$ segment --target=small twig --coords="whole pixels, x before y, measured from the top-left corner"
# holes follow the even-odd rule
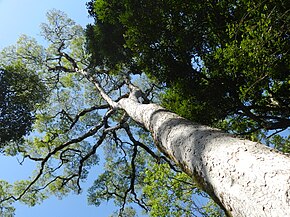
[[[86,160],[88,160],[91,156],[95,154],[98,147],[102,144],[106,137],[107,133],[105,132],[103,132],[103,133],[97,142],[93,147],[90,152],[85,155],[80,161],[78,172],[78,175],[77,184],[79,187],[79,194],[81,189],[80,186],[80,181],[83,169],[84,164]]]
[[[107,105],[101,105],[99,106],[93,106],[90,108],[85,109],[78,113],[71,122],[72,122],[69,129],[72,129],[79,119],[81,117],[87,114],[88,113],[98,109],[106,109],[110,107]]]
[[[268,139],[277,134],[278,134],[283,131],[287,129],[287,128],[287,127],[280,130],[275,130],[277,131],[273,133],[266,138]]]

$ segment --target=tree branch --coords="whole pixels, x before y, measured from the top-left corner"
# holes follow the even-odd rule
[[[81,136],[74,139],[68,141],[57,147],[51,152],[47,154],[45,158],[41,161],[40,168],[37,175],[35,177],[30,183],[23,191],[18,197],[12,196],[11,196],[0,201],[0,203],[12,199],[15,201],[17,201],[21,199],[36,183],[40,178],[42,175],[44,171],[45,166],[49,159],[58,152],[63,149],[67,147],[72,144],[78,143],[89,137],[93,136],[96,132],[104,126],[104,124],[107,120],[114,112],[114,110],[109,110],[103,118],[102,122],[98,125],[94,127],[86,133]]]
[[[118,108],[118,104],[111,99],[104,90],[101,86],[99,82],[91,75],[87,72],[81,69],[76,68],[76,72],[80,73],[82,75],[88,79],[88,80],[92,82],[99,92],[102,97],[111,107],[111,108],[116,109]]]

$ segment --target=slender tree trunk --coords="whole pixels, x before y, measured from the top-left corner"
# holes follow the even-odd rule
[[[126,111],[131,118],[143,125],[146,129],[150,131],[159,149],[173,160],[189,175],[214,199],[224,208],[229,216],[243,216],[247,217],[264,216],[279,217],[290,216],[290,158],[269,148],[264,145],[254,142],[234,137],[234,136],[224,133],[217,129],[195,124],[170,112],[155,104],[141,104],[134,100],[130,99],[123,99],[119,102],[119,106]]]
[[[143,104],[138,102],[138,98],[142,96],[139,89],[131,85],[131,93],[129,98],[123,98],[117,103],[112,101],[99,84],[98,81],[89,76],[85,71],[79,71],[93,82],[104,99],[115,109],[123,109],[130,117],[150,131],[159,150],[174,161],[205,191],[223,208],[228,216],[242,217],[283,217],[290,216],[290,158],[287,156],[267,147],[262,144],[239,138],[233,136],[216,129],[193,123],[171,112],[156,104]]]

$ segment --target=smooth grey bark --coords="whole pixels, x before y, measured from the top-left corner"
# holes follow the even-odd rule
[[[173,160],[189,175],[211,196],[220,204],[224,207],[228,215],[233,216],[257,217],[264,216],[290,216],[290,158],[269,148],[262,144],[235,137],[229,134],[224,133],[217,129],[195,124],[170,112],[155,104],[143,104],[131,99],[123,99],[119,102],[119,106],[127,112],[129,116],[142,125],[150,131],[159,149]]]
[[[143,104],[137,101],[142,95],[139,89],[129,84],[131,91],[129,98],[122,98],[119,102],[115,102],[106,94],[97,81],[81,70],[80,72],[92,81],[104,99],[110,104],[112,108],[125,110],[130,117],[150,131],[159,150],[174,161],[204,190],[218,203],[222,206],[228,216],[258,217],[262,217],[266,216],[271,217],[290,216],[290,158],[285,155],[267,147],[262,144],[239,138],[233,136],[216,129],[193,123],[171,112],[156,104]]]

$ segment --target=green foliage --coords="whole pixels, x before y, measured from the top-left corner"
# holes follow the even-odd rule
[[[163,106],[172,110],[178,114],[192,121],[204,124],[209,125],[216,121],[224,119],[226,117],[225,108],[229,109],[233,106],[231,98],[224,98],[223,102],[218,98],[218,94],[222,91],[224,87],[219,86],[214,93],[208,91],[208,89],[201,89],[206,87],[213,86],[204,80],[201,80],[196,84],[194,89],[200,91],[200,95],[192,95],[192,92],[186,91],[187,81],[178,80],[171,88],[166,89],[164,94],[162,96],[162,106]]]
[[[119,59],[126,64],[134,62],[134,68],[158,79],[160,83],[166,84],[168,88],[163,96],[163,105],[169,109],[194,121],[205,124],[222,127],[230,132],[238,134],[248,134],[255,133],[266,139],[265,134],[272,130],[285,130],[290,126],[289,99],[290,92],[289,61],[289,22],[290,16],[286,2],[273,0],[263,1],[208,1],[199,2],[193,1],[156,1],[136,2],[128,0],[116,1],[92,0],[89,5],[90,12],[96,19],[95,27],[102,25],[111,25],[122,32],[118,33],[120,40],[111,40],[116,45],[123,49],[123,54],[127,58]],[[110,34],[100,29],[103,38]],[[95,34],[91,34],[87,37],[90,38]]]
[[[40,203],[41,202],[48,197],[43,193],[42,193],[35,188],[31,188],[28,192],[26,192],[24,196],[21,198],[21,202],[26,204],[30,206],[35,206],[35,205]],[[13,186],[13,190],[11,193],[18,196],[22,194],[25,190],[27,186],[28,185],[30,184],[30,180],[23,180],[19,181],[16,181]]]
[[[1,202],[0,209],[0,215],[4,217],[13,217],[14,215],[15,209],[12,205],[11,206],[12,202],[11,200],[7,200],[2,203]],[[12,185],[5,181],[4,180],[0,180],[0,201],[2,201],[6,197],[10,197],[11,195],[12,189]]]
[[[192,179],[183,173],[174,173],[168,165],[169,164],[154,164],[147,167],[145,171],[145,175],[143,192],[147,200],[147,203],[150,208],[150,216],[157,217],[182,216],[196,216],[197,214],[201,214],[211,216],[223,216],[222,211],[213,203],[209,204],[206,198],[206,194],[202,194],[200,190],[192,183]]]
[[[129,61],[135,61],[137,69],[141,70],[156,76],[163,81],[169,82],[184,76],[189,76],[193,71],[191,65],[191,57],[197,52],[204,52],[200,49],[206,49],[203,39],[205,33],[211,42],[211,34],[208,34],[208,26],[201,26],[210,19],[214,17],[215,10],[209,1],[202,2],[184,1],[182,2],[173,0],[167,1],[158,0],[158,1],[135,2],[130,0],[114,1],[97,1],[91,1],[89,5],[91,14],[96,17],[96,22],[95,26],[101,25],[112,24],[123,30],[123,50],[128,55]],[[215,22],[223,22],[223,19],[216,19]],[[127,53],[127,48],[131,51]],[[111,41],[114,43],[119,41]]]
[[[286,130],[289,126],[289,96],[290,92],[289,79],[289,61],[290,57],[288,52],[290,47],[288,36],[289,32],[289,15],[283,2],[277,1],[269,1],[258,3],[243,1],[241,6],[245,11],[239,22],[228,23],[226,30],[229,40],[223,45],[216,48],[209,54],[205,57],[204,62],[208,73],[215,79],[221,79],[230,78],[230,82],[224,84],[231,88],[223,93],[233,99],[231,112],[227,113],[227,118],[223,119],[217,126],[231,132],[244,135],[253,140],[260,141],[264,141],[269,145],[282,150],[281,145],[276,139],[271,139],[272,130],[279,131]],[[288,143],[284,140],[285,152]]]
[[[127,209],[131,210],[130,206],[133,202],[142,204],[142,196],[140,192],[144,178],[142,171],[144,171],[148,161],[152,160],[147,155],[140,147],[135,157],[134,164],[132,160],[134,153],[134,145],[127,141],[120,140],[116,140],[112,137],[108,141],[108,145],[104,146],[104,152],[105,162],[104,171],[95,181],[93,185],[89,190],[89,195],[88,200],[90,204],[98,206],[100,205],[102,201],[106,201],[113,200],[116,206],[121,207],[120,213],[125,216],[126,210]],[[131,190],[136,195],[130,194]],[[133,171],[133,166],[135,168]]]
[[[94,26],[88,24],[86,31],[87,38],[86,47],[91,52],[91,57],[89,58],[91,66],[96,66],[102,69],[110,69],[110,73],[116,74],[125,67],[130,68],[133,74],[137,74],[141,72],[134,68],[136,67],[135,61],[131,61],[130,56],[131,58],[131,53],[129,49],[124,48],[123,44],[125,43],[123,36],[124,31],[122,26],[116,24],[106,23],[100,23]]]
[[[290,153],[290,135],[287,136],[275,135],[272,137],[271,138],[269,142],[270,144],[274,144],[276,149],[281,151],[285,153]]]
[[[31,131],[32,125],[35,119],[35,111],[39,105],[45,101],[46,92],[46,88],[45,86],[38,76],[29,70],[23,65],[19,63],[2,68],[0,72],[0,80],[1,84],[0,89],[0,150],[9,143],[14,142],[20,142],[22,138],[26,135]]]

